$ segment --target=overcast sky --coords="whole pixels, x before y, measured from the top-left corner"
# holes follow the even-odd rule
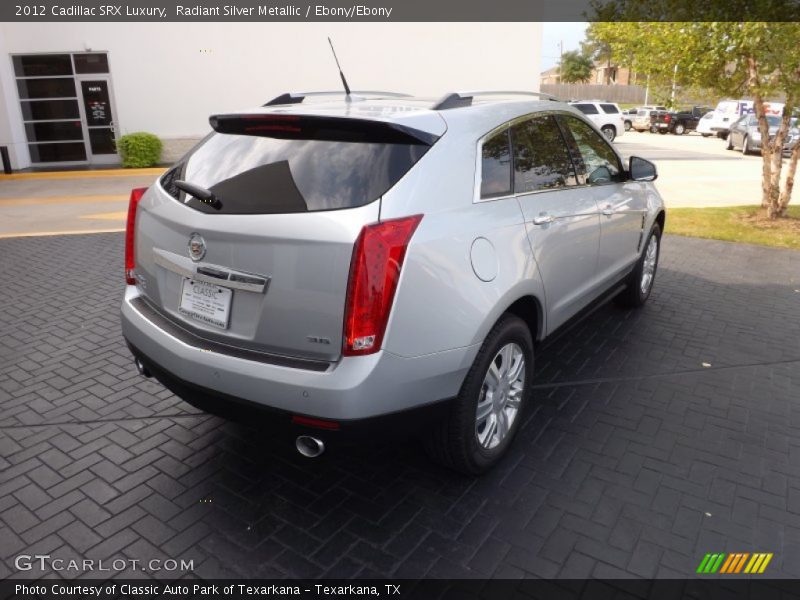
[[[547,22],[542,24],[542,47],[541,56],[542,60],[541,69],[543,71],[557,65],[559,58],[559,42],[563,41],[563,51],[580,49],[580,42],[584,39],[585,31],[588,25],[586,22]]]

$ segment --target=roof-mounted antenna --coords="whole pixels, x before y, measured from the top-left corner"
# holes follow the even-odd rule
[[[335,50],[330,37],[328,37],[329,44],[331,48],[341,79],[348,99],[351,93],[351,91],[344,74],[339,63]]]

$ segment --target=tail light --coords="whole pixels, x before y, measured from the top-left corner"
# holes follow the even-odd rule
[[[147,188],[136,188],[131,191],[127,217],[125,243],[125,276],[127,285],[133,285],[137,282],[134,277],[135,262],[134,249],[135,227],[136,216],[138,205]]]
[[[408,244],[423,215],[391,220],[365,226],[356,241],[350,270],[345,311],[343,355],[347,356],[364,355],[380,350]]]
[[[671,119],[671,116],[668,114],[664,116],[665,123],[670,123]]]

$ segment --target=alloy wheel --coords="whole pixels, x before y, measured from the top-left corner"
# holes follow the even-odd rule
[[[647,294],[653,282],[655,274],[658,255],[658,240],[656,236],[652,235],[649,240],[644,259],[642,269],[642,273],[640,285],[641,294]]]
[[[506,438],[518,415],[525,387],[526,361],[522,348],[517,344],[512,342],[501,347],[491,362],[482,384],[476,410],[475,433],[479,445],[485,449],[494,449]]]

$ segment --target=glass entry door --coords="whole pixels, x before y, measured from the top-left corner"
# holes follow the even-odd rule
[[[106,164],[118,162],[115,144],[114,115],[114,109],[111,102],[112,97],[109,77],[95,76],[78,79],[81,98],[81,106],[86,137],[89,162],[95,164]]]

